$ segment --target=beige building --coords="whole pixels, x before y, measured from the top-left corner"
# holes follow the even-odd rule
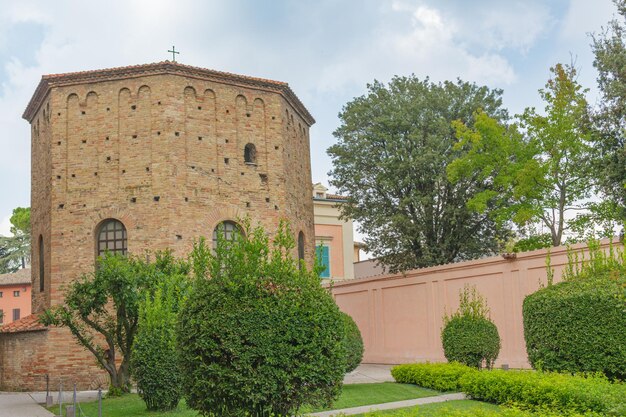
[[[294,253],[312,263],[314,252],[314,231],[309,139],[309,128],[315,121],[287,83],[198,68],[167,61],[146,65],[43,76],[23,116],[31,125],[32,315],[2,327],[0,334],[0,389],[36,390],[45,387],[45,374],[77,383],[79,389],[88,388],[103,375],[91,354],[75,343],[66,328],[44,328],[36,322],[37,313],[64,301],[64,285],[93,270],[96,257],[105,251],[136,254],[170,248],[178,257],[187,254],[198,237],[212,238],[216,229],[222,227],[227,235],[237,228],[236,220],[248,216],[268,230],[275,230],[281,218],[290,221],[298,246]]]
[[[314,218],[315,228],[315,242],[317,249],[317,255],[321,262],[326,268],[321,274],[322,278],[340,281],[354,278],[354,262],[358,262],[360,258],[359,252],[363,245],[354,241],[352,220],[341,220],[339,206],[345,203],[348,198],[328,193],[328,189],[320,183],[316,183],[313,187]]]

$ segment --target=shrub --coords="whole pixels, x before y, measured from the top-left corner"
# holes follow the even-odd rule
[[[520,407],[536,411],[547,410],[566,413],[574,412],[583,413],[590,411],[607,415],[624,415],[626,408],[624,402],[626,395],[626,386],[622,384],[613,384],[603,376],[575,376],[563,374],[528,371],[512,371],[492,370],[467,373],[462,376],[460,382],[463,392],[475,399],[501,404],[514,404]]]
[[[445,357],[449,362],[456,361],[480,369],[484,363],[487,368],[491,369],[499,353],[500,347],[500,337],[496,326],[488,317],[489,311],[486,305],[486,300],[477,292],[476,288],[466,285],[460,293],[460,303],[459,310],[451,316],[444,318],[444,328],[441,335]]]
[[[362,337],[358,327],[350,315],[341,312],[345,334],[343,341],[344,349],[346,353],[346,373],[353,371],[361,362],[363,356],[364,348]]]
[[[182,378],[178,364],[178,350],[176,344],[176,330],[177,314],[188,285],[188,276],[177,271],[161,279],[153,294],[147,293],[139,306],[138,332],[133,346],[131,363],[134,377],[137,383],[138,394],[145,402],[148,410],[170,410],[176,407],[182,395]],[[164,257],[172,259],[169,254],[157,256],[157,263],[162,262]]]
[[[414,384],[426,388],[434,389],[440,391],[460,391],[460,380],[462,376],[469,372],[477,372],[476,370],[465,365],[453,362],[454,363],[431,363],[409,364],[398,365],[392,368],[391,373],[396,382],[401,383]]]
[[[291,414],[305,403],[315,406],[328,406],[340,391],[346,365],[343,345],[344,327],[337,325],[342,319],[338,308],[328,291],[320,286],[319,270],[309,271],[305,265],[301,268],[293,258],[295,242],[287,225],[282,222],[270,246],[267,234],[259,227],[252,229],[246,221],[241,232],[231,242],[218,235],[216,250],[210,251],[202,239],[195,245],[191,257],[195,276],[189,296],[179,317],[178,339],[187,405],[205,415],[236,416],[281,416]]]
[[[608,255],[601,252],[597,246],[591,245],[589,259],[583,261],[581,265],[577,256],[570,254],[570,261],[564,276],[565,281],[542,289],[526,297],[523,304],[524,333],[529,360],[533,367],[545,370],[575,372],[602,372],[610,378],[626,379],[626,303],[620,296],[626,288],[626,271],[623,254],[615,251]]]

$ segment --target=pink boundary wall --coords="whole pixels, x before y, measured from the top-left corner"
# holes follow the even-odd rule
[[[340,309],[352,316],[361,331],[365,343],[364,363],[392,364],[429,361],[436,362],[445,361],[440,336],[443,314],[455,311],[458,307],[459,290],[467,283],[475,285],[482,295],[486,297],[491,313],[491,317],[498,328],[502,343],[501,350],[496,365],[508,364],[511,368],[529,368],[523,335],[522,304],[525,296],[534,292],[547,281],[546,266],[546,257],[548,250],[538,250],[519,254],[515,259],[507,260],[500,256],[409,271],[402,274],[388,274],[334,283],[332,293]],[[555,282],[560,281],[562,269],[567,263],[567,247],[557,247],[550,250]],[[572,245],[573,250],[584,250],[586,244]],[[607,239],[601,244],[608,249],[609,243]]]

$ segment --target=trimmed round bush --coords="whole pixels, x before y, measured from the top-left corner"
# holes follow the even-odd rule
[[[587,278],[558,283],[540,290],[526,297],[523,306],[524,332],[529,361],[534,368],[555,371],[578,372],[602,372],[610,378],[626,379],[626,305],[620,297],[624,290],[626,282],[623,277],[616,276],[612,278]]]
[[[217,248],[212,252],[201,240],[195,247],[191,257],[195,277],[191,292],[179,316],[178,341],[187,405],[205,415],[233,416],[278,416],[293,415],[304,404],[328,407],[340,392],[346,364],[345,352],[343,347],[344,329],[340,312],[329,292],[321,287],[318,273],[302,268],[293,258],[295,242],[287,226],[282,224],[271,245],[264,230],[243,225],[241,234],[229,242],[218,236]]]
[[[346,373],[350,372],[356,369],[360,363],[361,363],[364,351],[364,347],[362,337],[358,327],[350,315],[349,315],[341,311],[345,332],[345,336],[343,340],[343,344],[346,355]]]
[[[498,356],[500,348],[500,337],[496,326],[489,319],[481,317],[461,316],[455,316],[448,320],[442,332],[442,342],[446,359],[451,362],[455,361],[479,369],[485,364],[488,369],[492,368],[495,361]]]

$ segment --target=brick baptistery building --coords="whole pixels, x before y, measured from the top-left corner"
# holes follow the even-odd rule
[[[298,255],[312,261],[314,249],[314,235],[309,128],[315,121],[286,83],[214,71],[166,61],[160,63],[92,71],[43,76],[23,116],[31,125],[32,181],[32,315],[5,326],[0,332],[0,390],[32,390],[45,388],[45,374],[56,387],[60,378],[67,385],[76,382],[79,388],[92,388],[103,379],[104,371],[97,367],[94,358],[73,340],[66,329],[42,327],[35,318],[44,309],[63,302],[62,286],[94,268],[95,257],[106,249],[126,254],[170,248],[178,255],[188,254],[194,240],[202,235],[210,239],[217,226],[231,231],[237,220],[245,216],[273,231],[282,217],[290,221],[299,243]]]

